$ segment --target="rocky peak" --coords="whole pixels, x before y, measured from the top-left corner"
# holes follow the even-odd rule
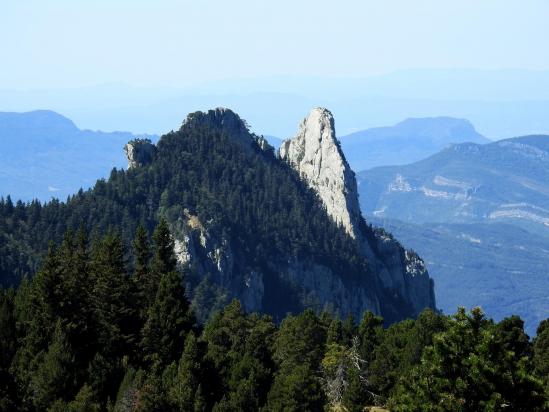
[[[187,128],[206,128],[215,129],[228,134],[231,136],[247,141],[253,138],[245,121],[232,111],[226,108],[217,108],[209,110],[206,112],[195,112],[188,115],[186,120],[183,122],[182,129]]]
[[[336,136],[333,117],[330,111],[324,108],[314,108],[301,123],[296,136],[283,142],[279,150],[279,156],[297,170],[302,178],[316,191],[326,207],[328,213],[336,223],[344,227],[347,233],[353,237],[357,236],[360,213],[355,175],[345,159]]]
[[[128,161],[128,169],[149,164],[153,159],[156,152],[156,146],[152,144],[150,139],[134,139],[129,142],[124,146],[124,150],[126,154]]]

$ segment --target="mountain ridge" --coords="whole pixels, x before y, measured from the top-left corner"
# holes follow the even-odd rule
[[[236,114],[225,109],[191,113],[179,130],[162,136],[151,159],[126,171],[114,169],[108,180],[99,180],[93,189],[78,192],[65,203],[56,201],[43,205],[38,203],[11,205],[1,202],[5,232],[0,244],[6,256],[25,256],[22,262],[14,262],[18,274],[35,267],[51,236],[58,240],[66,228],[76,228],[83,224],[94,227],[102,233],[112,226],[120,231],[129,245],[138,221],[151,230],[161,217],[167,220],[174,235],[179,263],[190,270],[186,279],[189,291],[193,293],[193,306],[203,321],[230,297],[240,298],[246,310],[266,312],[279,319],[289,312],[296,312],[308,307],[318,310],[328,309],[344,316],[349,313],[359,316],[366,309],[382,314],[388,323],[415,315],[425,307],[435,307],[432,284],[417,255],[405,252],[393,238],[385,237],[373,251],[383,261],[395,257],[398,267],[390,273],[400,273],[401,279],[391,287],[359,251],[355,241],[330,218],[318,197],[289,165],[276,158],[273,150],[261,138],[250,133]],[[405,254],[421,276],[408,276],[400,264]],[[362,222],[369,236],[378,239],[382,236]],[[419,290],[404,293],[415,281]]]
[[[379,166],[392,165],[403,165],[417,161],[434,154],[450,144],[469,141],[477,143],[486,143],[490,140],[479,134],[469,120],[443,116],[438,117],[408,118],[392,126],[371,128],[349,134],[341,138],[342,148],[348,158],[349,163],[356,172]]]
[[[549,202],[549,187],[546,183],[549,178],[549,136],[533,135],[502,140],[484,145],[465,143],[450,146],[429,158],[404,166],[383,166],[358,173],[362,193],[366,193],[370,196],[363,196],[361,206],[365,213],[417,222],[440,222],[461,223],[503,219],[543,234]],[[523,216],[512,216],[505,211],[510,208],[514,210],[518,204]]]
[[[400,290],[401,294],[409,299],[418,314],[425,305],[435,307],[435,299],[427,272],[422,261],[415,253],[405,250],[394,239],[376,231],[366,225],[360,211],[356,179],[354,174],[346,160],[336,136],[333,114],[325,108],[318,107],[311,110],[306,118],[301,122],[296,136],[283,142],[278,150],[279,157],[288,163],[320,198],[324,204],[328,215],[357,242],[361,254],[365,256],[375,272],[378,273],[385,287]]]

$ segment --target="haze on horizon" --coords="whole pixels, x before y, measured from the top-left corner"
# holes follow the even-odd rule
[[[257,132],[287,137],[304,112],[316,105],[327,105],[337,117],[339,133],[348,133],[361,128],[393,124],[407,117],[444,115],[469,118],[482,133],[494,139],[525,133],[549,133],[549,120],[544,119],[549,105],[549,52],[547,48],[549,3],[542,0],[502,1],[497,0],[445,2],[435,0],[341,1],[312,0],[267,2],[257,1],[179,0],[99,0],[92,2],[22,0],[2,3],[0,17],[0,51],[4,64],[0,65],[0,111],[55,110],[71,118],[82,128],[161,133],[176,127],[188,112],[223,105],[234,109],[250,122]]]

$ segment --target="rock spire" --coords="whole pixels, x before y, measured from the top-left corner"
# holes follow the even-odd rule
[[[329,110],[317,107],[313,109],[301,123],[296,136],[283,142],[279,150],[279,156],[295,168],[310,187],[316,191],[325,205],[328,213],[336,223],[342,226],[350,236],[356,237],[360,213],[355,175],[345,159],[336,136],[333,116]]]

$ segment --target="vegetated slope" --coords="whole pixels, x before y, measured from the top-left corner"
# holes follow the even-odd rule
[[[113,167],[122,168],[126,162],[121,147],[135,136],[127,132],[117,132],[109,133],[87,130],[81,130],[70,120],[52,111],[41,110],[25,113],[0,112],[0,161],[2,165],[0,173],[0,196],[10,195],[16,199],[31,200],[35,198],[45,201],[54,197],[63,199],[82,188],[86,189],[93,186],[98,178],[107,176]],[[156,136],[147,136],[155,140]]]
[[[360,131],[341,137],[342,148],[353,170],[358,171],[379,166],[392,165],[402,165],[418,161],[436,153],[448,145],[454,143],[470,142],[475,143],[486,143],[490,141],[478,133],[470,122],[464,119],[459,119],[448,117],[433,117],[431,118],[409,118],[393,126],[372,128]]]
[[[270,148],[262,149],[239,118],[231,112],[219,124],[217,118],[201,113],[191,114],[179,131],[165,134],[158,143],[156,155],[150,164],[130,169],[113,171],[108,181],[99,180],[93,189],[73,195],[66,203],[53,201],[43,205],[37,202],[26,204],[7,201],[0,203],[0,252],[3,257],[1,271],[3,284],[16,283],[24,273],[33,273],[50,239],[59,240],[66,229],[82,225],[100,233],[111,227],[119,229],[128,245],[139,222],[151,230],[161,216],[167,218],[178,240],[176,247],[182,261],[192,253],[198,254],[198,267],[193,267],[195,275],[188,280],[195,293],[195,305],[198,315],[226,302],[230,295],[241,298],[245,306],[272,314],[278,318],[289,312],[309,307],[320,309],[326,306],[340,312],[363,311],[372,302],[379,302],[379,307],[372,307],[383,315],[388,322],[414,315],[410,303],[396,290],[387,290],[362,256],[353,240],[330,219],[318,198],[289,166],[277,159]],[[312,289],[302,288],[303,277],[314,280]],[[316,287],[322,287],[333,295],[315,295]],[[232,269],[213,272],[229,262]],[[358,306],[340,306],[358,300]]]

